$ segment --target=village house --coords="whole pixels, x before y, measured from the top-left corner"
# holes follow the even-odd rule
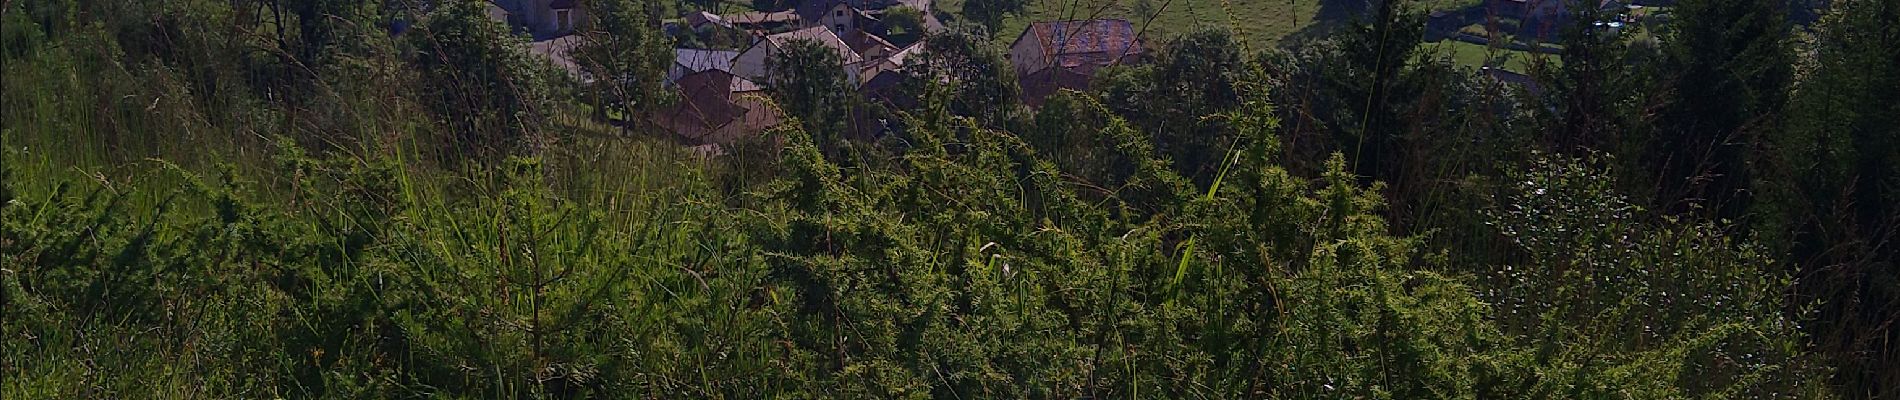
[[[486,16],[493,20],[501,23],[505,25],[513,25],[513,19],[510,11],[500,6],[493,2],[486,2],[484,5]]]
[[[695,31],[703,32],[704,31],[717,28],[734,28],[733,24],[720,15],[714,14],[704,11],[694,11],[686,14],[683,18],[689,28]]]
[[[902,75],[902,69],[910,58],[920,53],[924,47],[924,42],[919,42],[898,50],[889,46],[888,42],[884,42],[882,46],[870,49],[870,53],[861,52],[861,54],[870,54],[865,57],[865,61],[856,66],[861,86],[868,85],[881,75],[890,74]]]
[[[831,27],[836,32],[848,32],[854,30],[862,30],[878,34],[885,34],[887,27],[881,22],[882,14],[892,8],[899,7],[908,7],[918,10],[923,16],[923,26],[926,31],[934,33],[946,31],[946,27],[934,13],[931,0],[805,0],[793,10],[799,18],[802,27]]]
[[[879,36],[862,30],[852,30],[850,31],[836,31],[841,41],[854,52],[858,54],[865,63],[879,62],[901,50],[890,42]]]
[[[1035,107],[1046,97],[1061,89],[1086,90],[1090,79],[1098,69],[1109,66],[1137,62],[1147,54],[1131,22],[1119,18],[1074,21],[1036,22],[1027,27],[1012,44],[1008,54],[1022,88],[1025,103]]]
[[[864,58],[828,28],[820,25],[809,28],[767,36],[736,56],[732,63],[732,73],[750,80],[769,84],[772,76],[770,69],[775,59],[792,41],[809,40],[837,52],[842,63],[841,68],[845,68],[848,76],[856,81],[859,70],[847,67],[862,63]]]
[[[800,16],[806,27],[822,26],[831,28],[834,32],[841,33],[865,30],[883,31],[882,21],[842,1],[834,1],[830,7],[809,18],[802,14]]]
[[[873,102],[885,104],[901,109],[911,109],[917,106],[916,99],[907,98],[903,92],[904,87],[919,78],[904,69],[908,60],[922,52],[925,43],[920,42],[899,50],[889,56],[865,64],[860,70],[860,84],[858,90],[864,98]]]
[[[676,48],[674,62],[667,71],[666,83],[681,94],[681,103],[648,118],[656,126],[671,132],[685,143],[694,146],[718,146],[748,135],[755,135],[777,124],[780,117],[761,101],[773,83],[776,60],[789,45],[798,41],[809,41],[836,53],[840,68],[854,87],[864,90],[872,86],[888,91],[905,78],[901,71],[906,60],[923,48],[922,41],[900,48],[868,28],[877,28],[877,19],[841,0],[831,0],[830,14],[814,14],[810,20],[804,20],[792,12],[718,16],[710,13],[692,12],[683,15],[679,25],[696,30],[722,28],[728,25],[749,29],[783,20],[807,27],[801,29],[761,36],[741,51]],[[869,3],[860,0],[851,0],[867,5],[886,7],[905,2]],[[877,78],[884,85],[869,85]]]
[[[495,18],[498,8],[500,13],[499,17],[512,26],[525,30],[537,40],[559,37],[572,34],[587,22],[587,11],[581,4],[583,0],[491,0],[490,16]]]
[[[760,85],[724,70],[709,69],[683,76],[675,82],[681,96],[678,104],[670,108],[654,113],[650,120],[659,127],[671,133],[684,144],[694,146],[731,144],[745,137],[763,132],[779,124],[783,118],[762,99],[769,97]]]
[[[1500,17],[1516,18],[1526,20],[1538,20],[1557,17],[1563,10],[1563,3],[1570,2],[1574,0],[1491,0],[1491,11]]]
[[[723,15],[722,19],[736,28],[751,32],[762,37],[765,32],[777,31],[782,29],[803,27],[797,14],[793,11],[765,12],[752,11],[740,13]]]
[[[1513,33],[1545,40],[1555,39],[1556,35],[1576,12],[1573,8],[1580,4],[1592,4],[1586,1],[1572,0],[1489,0],[1487,7],[1490,16],[1512,19],[1517,21],[1518,30]],[[1597,0],[1595,3],[1599,10],[1611,10],[1622,7],[1621,2],[1614,0]]]
[[[695,49],[675,49],[675,62],[669,70],[667,76],[667,84],[675,84],[686,75],[711,70],[717,70],[731,72],[733,59],[737,57],[740,52],[734,51]]]

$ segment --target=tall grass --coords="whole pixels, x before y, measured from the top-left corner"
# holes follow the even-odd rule
[[[723,388],[736,394],[761,385],[712,382],[709,369],[764,369],[765,341],[731,339],[760,333],[754,316],[735,306],[759,279],[724,201],[716,195],[703,161],[663,143],[612,136],[605,125],[572,118],[551,119],[543,132],[563,139],[539,151],[539,161],[516,177],[494,162],[443,162],[438,124],[408,91],[413,74],[392,53],[329,69],[294,103],[248,87],[245,68],[231,64],[233,48],[198,37],[175,39],[202,52],[155,58],[126,53],[105,30],[82,29],[5,61],[0,159],[8,172],[4,185],[28,206],[5,207],[6,305],[5,397],[383,397],[399,393],[499,397],[628,390],[657,397]],[[136,311],[79,305],[146,301]],[[147,298],[96,297],[122,291]]]

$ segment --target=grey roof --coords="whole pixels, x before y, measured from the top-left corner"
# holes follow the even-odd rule
[[[710,70],[730,71],[732,67],[732,61],[740,52],[734,51],[695,49],[675,49],[675,62],[692,72],[700,72]]]
[[[792,41],[799,40],[808,40],[816,42],[822,46],[834,49],[838,52],[842,62],[848,64],[860,62],[862,58],[858,53],[847,45],[834,33],[828,27],[817,26],[809,28],[766,36],[766,39],[776,45],[782,46]]]
[[[887,57],[889,61],[899,66],[905,65],[908,58],[923,51],[925,47],[925,41],[921,40],[901,49]]]
[[[939,34],[947,31],[948,29],[946,25],[938,18],[934,12],[924,14],[924,22],[923,26],[926,32],[933,34]]]
[[[504,24],[509,24],[510,11],[492,2],[487,2],[485,5],[485,11],[487,16],[491,19]]]

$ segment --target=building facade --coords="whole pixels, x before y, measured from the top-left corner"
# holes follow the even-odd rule
[[[566,36],[583,28],[588,22],[588,14],[582,0],[493,0],[491,4],[506,12],[506,17],[510,25],[524,29],[538,40]]]

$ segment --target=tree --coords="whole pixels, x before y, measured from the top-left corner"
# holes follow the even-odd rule
[[[1157,95],[1169,100],[1149,103],[1156,108],[1148,111],[1148,130],[1156,135],[1155,143],[1162,153],[1174,161],[1177,171],[1200,182],[1210,182],[1220,168],[1219,161],[1223,159],[1235,138],[1218,118],[1208,118],[1235,109],[1240,101],[1238,82],[1253,67],[1243,61],[1239,45],[1225,30],[1203,29],[1170,41],[1155,72]]]
[[[317,64],[322,54],[333,46],[345,44],[345,35],[353,34],[352,30],[362,28],[350,25],[362,20],[362,16],[371,15],[375,9],[369,5],[375,3],[361,0],[274,0],[274,6],[283,7],[282,3],[287,3],[297,22],[296,44],[292,46],[301,61],[308,64]]]
[[[1394,162],[1403,158],[1394,153],[1405,150],[1401,140],[1407,111],[1400,107],[1406,99],[1420,98],[1419,93],[1409,92],[1412,68],[1407,67],[1416,58],[1424,17],[1398,0],[1373,2],[1373,13],[1337,29],[1327,38],[1301,43],[1282,52],[1272,52],[1263,63],[1269,75],[1286,74],[1293,78],[1273,82],[1278,86],[1268,91],[1276,97],[1288,129],[1287,150],[1296,154],[1288,168],[1313,174],[1323,167],[1316,163],[1335,152],[1344,153],[1353,172],[1370,180],[1397,181],[1396,174],[1402,167]],[[1393,203],[1406,203],[1406,199],[1394,198]]]
[[[1355,173],[1374,179],[1394,180],[1401,165],[1396,165],[1397,153],[1403,150],[1400,141],[1400,126],[1404,121],[1402,112],[1395,105],[1398,100],[1408,98],[1408,93],[1397,93],[1405,79],[1407,61],[1414,58],[1419,41],[1412,39],[1421,36],[1423,15],[1397,0],[1378,1],[1368,23],[1351,25],[1340,39],[1346,64],[1334,75],[1325,80],[1325,84],[1339,86],[1336,99],[1345,102],[1346,108],[1334,111],[1347,113],[1337,117],[1335,128],[1342,147],[1350,144],[1349,159]]]
[[[1081,187],[1096,189],[1078,191],[1077,196],[1093,201],[1113,201],[1121,204],[1116,215],[1132,215],[1128,219],[1137,219],[1160,212],[1167,205],[1180,199],[1172,189],[1184,183],[1159,156],[1150,142],[1152,138],[1122,119],[1114,116],[1101,102],[1087,95],[1070,91],[1055,93],[1036,114],[1033,128],[1024,135],[1024,140],[1064,175],[1065,179],[1077,181]]]
[[[1287,77],[1263,80],[1285,128],[1280,134],[1288,168],[1305,177],[1323,172],[1325,166],[1317,164],[1333,153],[1346,154],[1351,170],[1365,182],[1386,182],[1384,194],[1389,204],[1383,214],[1397,231],[1424,235],[1436,245],[1454,249],[1449,255],[1474,267],[1496,262],[1498,244],[1483,236],[1425,234],[1429,232],[1472,232],[1488,230],[1477,213],[1495,197],[1490,189],[1500,169],[1520,161],[1524,150],[1535,144],[1518,127],[1524,113],[1516,95],[1518,88],[1449,59],[1419,50],[1417,40],[1402,39],[1420,35],[1421,17],[1403,2],[1380,2],[1366,21],[1340,27],[1331,37],[1299,43],[1284,49],[1269,49],[1256,58],[1266,77]]]
[[[922,11],[909,6],[896,6],[886,10],[880,20],[891,29],[890,38],[894,45],[904,47],[914,43],[928,33],[924,27],[924,15]]]
[[[1485,303],[1493,305],[1498,323],[1522,344],[1556,337],[1534,357],[1539,376],[1559,378],[1529,383],[1530,392],[1559,393],[1565,398],[1600,398],[1612,395],[1642,398],[1764,398],[1813,397],[1824,374],[1817,359],[1801,349],[1806,341],[1796,323],[1806,317],[1784,292],[1793,275],[1773,268],[1769,250],[1754,241],[1725,235],[1725,227],[1695,220],[1653,216],[1617,192],[1614,176],[1600,159],[1537,155],[1527,167],[1511,172],[1505,201],[1489,213],[1489,220],[1524,256],[1486,275],[1492,285]],[[1677,378],[1658,380],[1652,374]]]
[[[429,15],[425,24],[408,36],[418,50],[413,57],[422,72],[422,96],[452,133],[447,144],[463,153],[504,153],[531,146],[529,134],[537,131],[550,100],[547,64],[528,55],[525,40],[510,34],[506,27],[489,19],[479,2],[455,1],[444,3]]]
[[[6,162],[0,162],[0,215],[6,215],[4,209],[13,201],[14,195],[11,180],[11,169]],[[9,138],[11,131],[0,134],[0,157],[11,157],[12,147],[8,147]],[[0,225],[0,230],[6,229],[6,226]]]
[[[1683,0],[1676,4],[1666,37],[1665,65],[1672,74],[1666,78],[1665,88],[1674,95],[1666,106],[1663,127],[1647,156],[1662,173],[1657,203],[1672,211],[1708,210],[1710,216],[1728,219],[1743,219],[1752,199],[1750,166],[1761,143],[1760,136],[1781,119],[1787,88],[1792,78],[1792,55],[1785,39],[1790,30],[1780,10],[1780,2],[1773,0]]]
[[[645,0],[605,0],[591,3],[596,28],[582,34],[583,42],[573,53],[583,71],[595,79],[593,86],[597,105],[596,113],[605,117],[609,108],[617,111],[623,119],[622,131],[632,127],[637,117],[655,109],[667,100],[663,85],[664,75],[673,62],[674,54],[663,34],[658,31],[657,9]]]
[[[847,132],[850,95],[854,93],[837,50],[809,40],[793,40],[786,44],[769,62],[768,68],[776,99],[787,114],[798,119],[811,135],[816,146],[828,157],[837,157],[839,145]]]
[[[1026,0],[971,0],[963,3],[963,14],[980,24],[986,29],[986,33],[993,34],[1000,28],[1004,18],[1011,13],[1020,13],[1026,4]]]
[[[1818,300],[1818,313],[1809,330],[1820,348],[1835,360],[1838,385],[1856,389],[1845,392],[1847,398],[1888,398],[1900,393],[1900,361],[1886,344],[1900,339],[1900,288],[1889,283],[1900,279],[1900,239],[1900,146],[1900,27],[1900,6],[1891,1],[1841,0],[1812,28],[1813,38],[1802,47],[1799,79],[1792,85],[1784,129],[1766,138],[1768,149],[1763,172],[1756,175],[1763,201],[1753,212],[1765,221],[1759,230],[1767,242],[1785,244],[1786,262],[1801,278],[1799,293]]]
[[[1560,54],[1561,64],[1551,63],[1548,58],[1540,58],[1533,62],[1533,72],[1549,87],[1550,107],[1533,107],[1533,111],[1551,110],[1544,125],[1553,128],[1542,132],[1548,147],[1567,154],[1581,154],[1589,149],[1622,153],[1625,136],[1642,137],[1633,134],[1642,122],[1640,118],[1645,74],[1640,73],[1630,54],[1633,50],[1629,43],[1633,30],[1610,30],[1603,27],[1604,22],[1615,21],[1620,14],[1576,3],[1574,22],[1563,31],[1564,47]]]
[[[701,43],[711,49],[743,50],[753,42],[754,36],[745,30],[720,26],[713,26],[697,34]]]
[[[66,1],[47,1],[43,2],[24,2],[0,5],[0,27],[0,59],[11,61],[38,51],[51,36],[69,34],[71,22],[60,16],[70,15],[73,4]]]
[[[998,128],[1015,108],[1021,92],[1016,80],[1013,67],[982,33],[965,30],[956,30],[930,39],[924,46],[923,53],[917,56],[922,62],[913,62],[906,71],[911,75],[911,94],[919,97],[927,95],[930,87],[938,86],[939,82],[950,82],[941,88],[948,92],[947,106],[953,115],[975,118],[983,127]]]

